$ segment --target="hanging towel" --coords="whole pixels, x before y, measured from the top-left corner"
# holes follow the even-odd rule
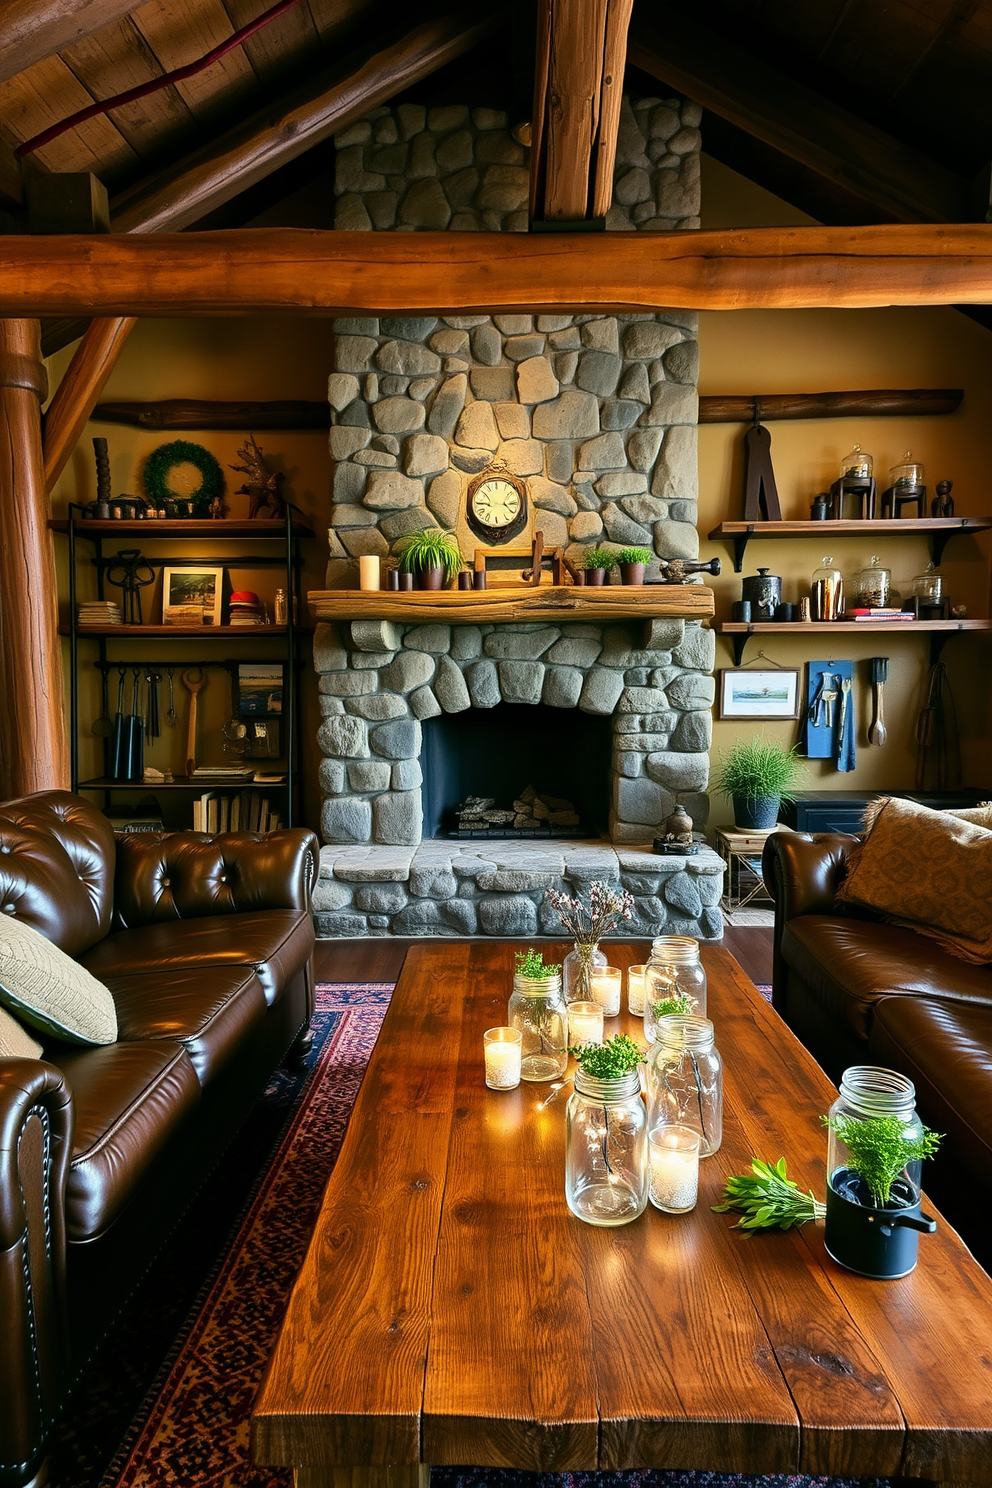
[[[800,747],[809,759],[838,759],[838,768],[851,769],[853,764],[839,764],[841,751],[840,726],[843,680],[853,680],[854,666],[853,661],[833,660],[808,662],[806,708],[800,728]],[[848,711],[851,717],[851,724],[846,724],[846,730],[853,726],[853,692],[848,698]],[[850,748],[853,757],[853,735]]]

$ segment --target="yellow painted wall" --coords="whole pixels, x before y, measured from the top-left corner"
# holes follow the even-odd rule
[[[838,476],[842,459],[856,442],[873,454],[879,484],[908,448],[924,463],[929,491],[943,478],[953,479],[956,515],[992,516],[992,333],[950,308],[893,309],[703,313],[700,317],[700,393],[760,394],[880,388],[962,387],[966,394],[956,414],[934,418],[843,419],[771,422],[772,456],[784,519],[806,519],[812,498]],[[850,657],[859,661],[858,758],[857,770],[842,775],[823,760],[806,764],[804,781],[809,790],[911,788],[916,775],[915,729],[929,666],[926,640],[898,635],[811,635],[765,635],[749,640],[745,662],[762,650],[780,664],[800,668],[808,658]],[[826,532],[815,540],[751,542],[743,572],[755,574],[758,563],[783,577],[783,598],[796,601],[808,591],[810,575],[826,553],[851,576],[877,552],[904,594],[929,557],[925,539],[833,539]],[[699,520],[702,556],[723,559],[723,574],[714,581],[718,619],[730,619],[731,602],[740,597],[740,577],[733,573],[731,547],[705,537],[721,520],[743,517],[743,426],[701,425],[699,432]],[[952,638],[944,651],[959,716],[965,783],[992,787],[989,685],[992,635]],[[704,156],[702,227],[761,226],[812,221]],[[989,615],[989,534],[953,540],[942,564],[953,603],[967,605],[969,616]],[[888,741],[880,748],[866,746],[870,718],[867,657],[890,656],[885,701]],[[714,722],[714,754],[762,725]],[[719,826],[731,822],[730,802],[714,796],[711,821]],[[797,724],[767,725],[767,734],[792,744]],[[718,667],[734,665],[728,637],[717,644]]]

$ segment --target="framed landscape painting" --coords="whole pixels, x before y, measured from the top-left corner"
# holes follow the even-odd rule
[[[719,675],[719,718],[746,720],[790,720],[798,718],[800,670],[776,667],[772,669],[736,668],[721,669]]]

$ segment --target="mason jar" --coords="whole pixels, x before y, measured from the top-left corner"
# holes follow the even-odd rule
[[[591,981],[593,973],[596,969],[606,967],[608,963],[607,956],[600,950],[598,942],[586,941],[576,941],[572,950],[565,957],[562,970],[565,1003],[592,1000],[591,991]]]
[[[621,1226],[639,1217],[648,1202],[647,1116],[640,1090],[638,1071],[615,1078],[596,1078],[583,1072],[580,1065],[574,1077],[574,1090],[566,1110],[566,1199],[571,1212],[587,1223],[603,1226]]]
[[[508,1011],[508,1025],[520,1030],[522,1037],[521,1060],[521,1079],[533,1082],[547,1082],[558,1078],[565,1073],[568,1061],[567,1011],[562,996],[560,973],[540,979],[516,973]]]
[[[859,1066],[848,1069],[842,1076],[839,1095],[829,1111],[827,1167],[828,1183],[835,1191],[859,1204],[875,1207],[904,1207],[918,1203],[921,1195],[921,1161],[910,1162],[897,1176],[887,1197],[872,1192],[866,1180],[858,1175],[851,1149],[834,1128],[836,1116],[858,1124],[878,1117],[892,1117],[898,1120],[907,1141],[918,1141],[923,1135],[923,1125],[915,1109],[915,1088],[913,1082],[898,1072],[872,1066]]]
[[[701,961],[699,942],[688,936],[664,936],[653,939],[651,955],[644,976],[644,1031],[648,1045],[655,1042],[658,1017],[682,1014],[706,1015],[707,977]],[[664,1004],[660,1013],[654,1011],[658,1004]]]
[[[647,1084],[650,1127],[675,1124],[689,1127],[700,1134],[700,1158],[714,1154],[720,1148],[722,1137],[722,1061],[715,1046],[713,1024],[708,1018],[697,1016],[676,1016],[660,1019],[657,1026],[654,1049],[649,1058]]]

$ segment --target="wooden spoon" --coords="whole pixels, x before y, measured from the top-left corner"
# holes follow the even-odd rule
[[[870,662],[873,697],[873,718],[868,734],[869,745],[882,746],[886,742],[887,730],[884,723],[883,704],[883,692],[884,684],[887,679],[888,657],[873,657]]]
[[[186,775],[192,778],[195,768],[197,707],[197,696],[207,683],[207,676],[201,667],[192,667],[181,672],[181,681],[191,693],[189,715],[186,768]]]

